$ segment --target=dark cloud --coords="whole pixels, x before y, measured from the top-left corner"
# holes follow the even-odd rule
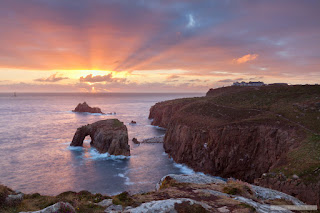
[[[237,78],[235,79],[223,79],[216,82],[221,83],[232,83],[237,81],[241,81],[245,79],[241,78]]]
[[[66,79],[70,79],[67,77],[63,77],[58,73],[56,73],[52,75],[47,78],[42,78],[34,79],[34,81],[43,82],[53,82],[51,83],[56,82]]]
[[[112,77],[112,73],[109,73],[111,74],[100,76],[102,75],[93,76],[92,74],[88,75],[85,77],[80,77],[80,82],[88,82],[92,83],[101,82],[124,82],[127,80],[124,78],[114,78]]]

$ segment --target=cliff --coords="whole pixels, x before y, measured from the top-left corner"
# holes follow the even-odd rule
[[[266,86],[249,88],[237,87],[228,87],[215,90],[211,89],[205,97],[172,100],[155,104],[150,110],[150,118],[154,119],[151,124],[167,128],[164,143],[165,151],[177,162],[186,164],[196,170],[217,176],[238,178],[242,180],[259,184],[281,190],[294,195],[306,202],[319,204],[320,198],[318,183],[320,179],[317,168],[320,168],[320,137],[317,136],[320,131],[320,86]],[[284,174],[287,187],[280,187],[281,183],[273,184],[260,178],[267,173]],[[297,177],[304,186],[302,190],[297,190],[288,183],[293,177]],[[316,198],[308,199],[308,192],[313,193]]]

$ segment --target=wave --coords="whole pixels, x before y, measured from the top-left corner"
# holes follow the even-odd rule
[[[159,126],[151,125],[147,125],[145,126],[153,127],[157,129],[164,130],[165,130],[167,129]]]
[[[68,148],[68,150],[77,151],[83,151],[85,148],[81,146],[68,146],[67,150]]]
[[[130,158],[130,156],[116,155],[118,156],[114,155],[110,155],[109,153],[100,153],[94,148],[90,148],[89,155],[90,153],[90,155],[89,159],[96,160],[121,160]]]
[[[186,174],[195,174],[195,171],[187,166],[183,164],[173,163],[173,164],[175,167],[180,169],[181,173]]]

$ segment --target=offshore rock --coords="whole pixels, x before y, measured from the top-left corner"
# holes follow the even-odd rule
[[[74,136],[70,146],[82,146],[84,140],[86,136],[90,135],[91,139],[91,146],[97,149],[100,153],[104,153],[108,152],[111,155],[119,155],[130,156],[130,147],[128,144],[128,136],[127,127],[121,122],[117,119],[106,119],[108,120],[103,120],[90,124],[78,128]]]
[[[84,102],[81,104],[80,102],[74,110],[71,111],[76,112],[82,112],[95,113],[99,113],[104,114],[101,110],[100,108],[96,107],[91,107],[85,102]]]

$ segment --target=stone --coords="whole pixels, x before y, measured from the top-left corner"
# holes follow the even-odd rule
[[[297,179],[299,179],[299,176],[295,174],[291,177],[296,180]]]
[[[84,140],[87,135],[90,135],[91,139],[91,146],[97,149],[100,153],[104,153],[108,152],[111,155],[119,155],[130,156],[130,147],[128,144],[128,134],[127,127],[121,122],[117,119],[106,119],[108,120],[103,120],[90,124],[78,128],[74,136],[70,146],[82,146]]]
[[[211,209],[212,208],[208,205],[204,203],[200,202],[187,198],[176,198],[178,199],[170,198],[172,199],[162,200],[153,201],[145,203],[144,203],[139,206],[135,208],[132,208],[128,210],[127,210],[123,212],[130,213],[143,213],[162,212],[177,212],[175,208],[176,207],[175,204],[180,204],[183,202],[187,202],[191,205],[197,204],[202,206],[203,208],[207,210]]]
[[[96,204],[103,207],[108,207],[113,204],[112,201],[112,199],[106,199],[98,203]]]
[[[221,207],[217,209],[218,211],[222,213],[227,213],[231,211],[226,207],[228,206],[223,206],[225,207]]]
[[[107,213],[111,213],[122,212],[123,207],[120,205],[115,205],[113,204],[111,205],[107,208],[106,208],[104,212]]]
[[[81,112],[96,113],[104,114],[101,110],[100,108],[96,107],[91,107],[85,102],[84,102],[81,104],[80,102],[74,110],[71,111],[76,112]]]
[[[22,202],[24,195],[23,193],[18,193],[20,194],[12,195],[8,195],[6,198],[6,204],[9,205],[16,205]]]
[[[138,138],[134,138],[132,139],[133,143],[137,144],[141,144],[140,143],[137,139]]]
[[[136,124],[137,122],[133,120],[129,123],[132,124]]]
[[[159,190],[162,183],[165,179],[165,178],[169,177],[173,179],[178,182],[182,183],[186,183],[203,184],[217,183],[220,184],[226,184],[226,181],[223,180],[217,177],[215,177],[208,175],[197,174],[185,175],[181,174],[181,175],[174,174],[170,174],[165,176],[158,182],[156,186],[156,190]]]
[[[59,202],[57,203],[38,211],[22,212],[19,213],[54,213],[61,212],[76,213],[75,209],[74,208],[70,203],[64,202]]]

